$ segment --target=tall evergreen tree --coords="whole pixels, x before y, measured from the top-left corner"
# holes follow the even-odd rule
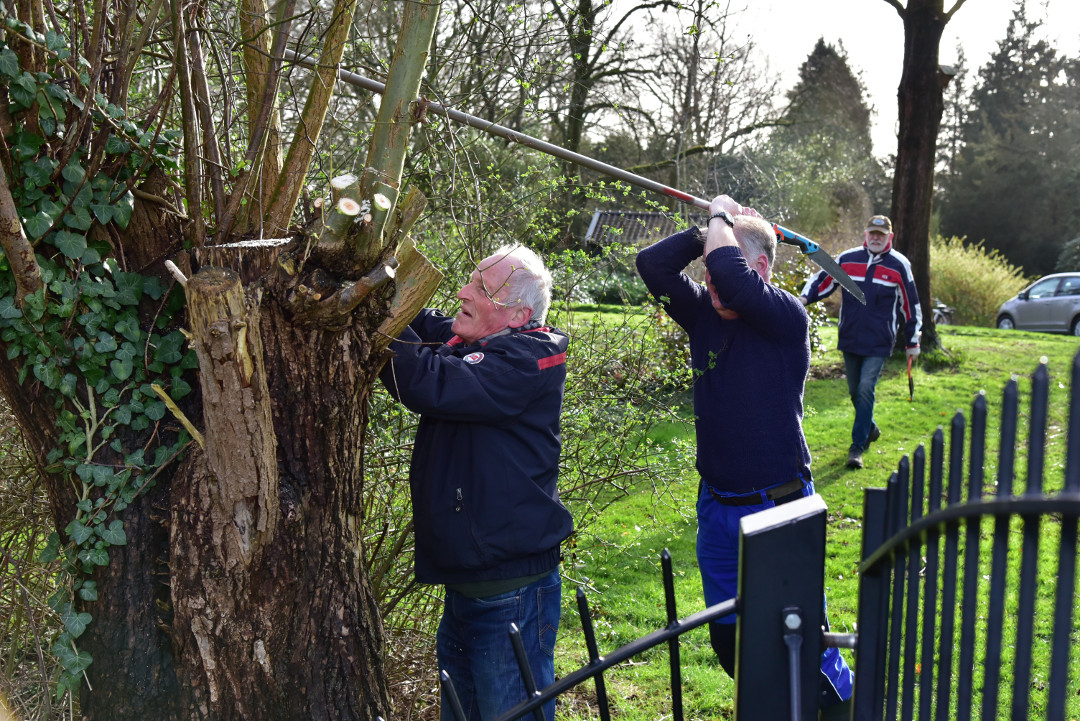
[[[800,69],[799,81],[788,94],[789,105],[784,125],[773,131],[759,162],[777,182],[775,191],[760,188],[769,205],[775,205],[788,221],[809,232],[850,236],[872,211],[883,212],[876,204],[887,201],[878,190],[885,187],[883,167],[873,158],[870,130],[871,110],[867,102],[865,86],[849,66],[846,52],[820,39]]]
[[[1077,77],[1076,62],[1063,58],[1046,41],[1038,38],[1042,22],[1028,19],[1025,5],[1021,2],[1010,21],[1005,38],[999,42],[997,50],[980,72],[962,132],[963,144],[944,189],[946,201],[941,208],[941,232],[981,240],[1033,274],[1050,273],[1065,241],[1074,236],[1080,224],[1080,196],[1077,192],[1080,167]]]

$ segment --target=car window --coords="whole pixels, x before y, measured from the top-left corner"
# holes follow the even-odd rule
[[[1070,276],[1064,278],[1056,292],[1057,296],[1075,296],[1080,295],[1080,276]]]
[[[1061,279],[1059,278],[1052,278],[1039,281],[1030,288],[1028,295],[1028,299],[1034,299],[1050,297],[1054,295],[1057,286]]]

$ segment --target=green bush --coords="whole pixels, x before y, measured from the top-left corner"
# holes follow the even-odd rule
[[[944,238],[934,237],[931,244],[931,285],[935,298],[954,308],[953,322],[957,324],[983,326],[994,326],[999,305],[1023,288],[1028,281],[1019,267],[1011,264],[996,250],[987,250],[981,242],[972,244],[959,237]]]
[[[647,301],[648,293],[634,266],[636,247],[614,243],[604,248],[599,256],[580,251],[568,251],[550,256],[549,262],[554,272],[558,273],[554,290],[556,299],[576,304],[607,304],[637,306]]]

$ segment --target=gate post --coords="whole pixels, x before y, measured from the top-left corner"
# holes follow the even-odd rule
[[[735,691],[735,720],[754,721],[761,719],[811,721],[817,718],[820,689],[820,663],[824,614],[824,568],[827,508],[822,498],[817,494],[744,517],[740,522],[739,587],[739,615],[737,625]],[[802,622],[802,642],[791,646],[797,648],[798,669],[797,686],[791,674],[788,645],[785,641],[785,609],[798,609]],[[792,718],[792,688],[800,690],[797,719]]]

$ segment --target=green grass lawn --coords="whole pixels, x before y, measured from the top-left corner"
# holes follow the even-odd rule
[[[969,327],[939,328],[952,366],[933,371],[916,368],[914,398],[909,401],[906,365],[899,355],[889,360],[877,387],[876,420],[884,433],[864,457],[866,468],[852,471],[845,467],[852,418],[841,354],[835,350],[835,328],[822,331],[823,345],[815,354],[813,378],[806,385],[804,428],[813,457],[815,484],[829,508],[828,542],[825,562],[826,584],[833,631],[851,631],[856,618],[863,488],[884,485],[902,457],[929,443],[935,428],[948,428],[957,411],[969,417],[973,398],[984,391],[989,406],[985,484],[992,489],[997,473],[996,449],[1003,387],[1015,374],[1021,389],[1021,435],[1026,437],[1029,376],[1043,357],[1052,377],[1045,487],[1061,488],[1070,368],[1079,346],[1077,338]],[[691,465],[676,469],[681,480],[658,495],[645,489],[610,506],[567,553],[564,611],[556,660],[558,674],[566,674],[587,662],[574,599],[575,581],[584,587],[591,603],[601,655],[666,624],[659,557],[665,547],[672,553],[680,618],[704,609],[694,552],[696,475]],[[671,712],[668,652],[665,645],[605,674],[609,697],[620,719],[660,719]],[[706,628],[682,636],[684,712],[691,719],[732,718],[733,684],[714,661]],[[595,717],[595,695],[590,682],[560,701],[560,718]],[[681,436],[693,438],[691,423],[665,423],[659,443]],[[1042,554],[1054,555],[1058,530],[1049,522],[1043,530]],[[1017,454],[1015,491],[1023,491],[1026,475],[1026,454]],[[1070,670],[1071,683],[1080,676],[1080,666],[1074,657]],[[1073,693],[1069,718],[1076,718],[1080,700]],[[1049,600],[1042,599],[1037,616],[1050,613]],[[1018,548],[1019,526],[1015,524],[1010,543]],[[1039,689],[1033,690],[1033,709],[1040,709]],[[988,540],[990,524],[986,522],[983,535]],[[1015,612],[1015,598],[1005,616]],[[1045,634],[1044,623],[1035,632]]]

